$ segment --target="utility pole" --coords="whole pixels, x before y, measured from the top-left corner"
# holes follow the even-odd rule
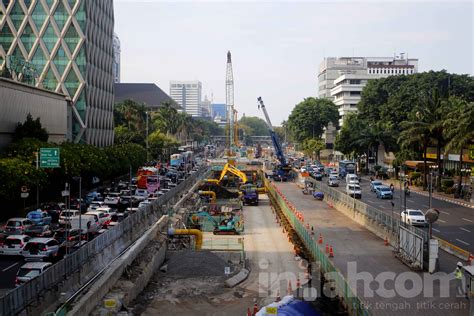
[[[37,182],[36,191],[36,204],[37,210],[39,207],[39,182]],[[35,152],[36,162],[36,168],[38,171],[39,167],[39,149]]]
[[[146,156],[147,164],[149,161],[149,145],[148,138],[149,130],[148,115],[148,111],[145,112],[146,116]]]

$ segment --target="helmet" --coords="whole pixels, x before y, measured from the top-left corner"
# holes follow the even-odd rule
[[[463,266],[461,262],[458,262],[457,265],[458,267],[462,267]]]

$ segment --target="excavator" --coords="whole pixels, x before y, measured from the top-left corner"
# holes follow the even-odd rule
[[[222,180],[228,172],[229,172],[235,175],[241,179],[244,184],[247,183],[248,179],[246,175],[241,171],[232,165],[228,163],[227,162],[224,166],[219,178],[217,179],[206,179],[206,182],[218,184],[220,184]]]
[[[237,235],[239,234],[236,229],[236,225],[238,225],[234,216],[230,214],[230,217],[224,219],[219,222],[214,219],[209,213],[205,211],[201,211],[192,215],[191,218],[192,225],[195,227],[200,227],[199,221],[199,217],[205,217],[210,219],[214,226],[213,235]]]

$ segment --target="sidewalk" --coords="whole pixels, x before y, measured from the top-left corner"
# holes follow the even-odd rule
[[[322,233],[323,241],[322,248],[327,244],[333,247],[335,255],[332,260],[334,265],[341,271],[357,294],[367,305],[372,315],[413,315],[417,314],[430,315],[469,315],[469,300],[456,296],[458,285],[451,272],[455,269],[457,259],[442,252],[440,260],[442,272],[432,275],[427,273],[410,271],[408,267],[394,257],[392,248],[384,245],[383,240],[376,236],[344,214],[328,206],[325,202],[316,200],[309,195],[303,195],[300,188],[295,183],[274,183],[282,192],[304,216],[305,222],[314,227],[316,240]],[[444,286],[440,289],[439,281],[432,282],[432,278],[438,278]]]
[[[471,197],[471,201],[466,201],[463,199],[455,199],[452,195],[446,194],[442,192],[438,192],[434,191],[433,193],[432,191],[432,197],[441,200],[452,203],[469,208],[474,209],[474,203]],[[424,191],[422,187],[413,186],[409,186],[411,192],[422,195],[428,197],[430,192]],[[388,180],[383,180],[384,183],[388,185],[393,184],[397,186],[401,185],[399,181],[395,179],[390,179]]]

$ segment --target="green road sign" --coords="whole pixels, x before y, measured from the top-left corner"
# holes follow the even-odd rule
[[[40,148],[40,167],[43,168],[60,168],[60,152],[59,148]]]

